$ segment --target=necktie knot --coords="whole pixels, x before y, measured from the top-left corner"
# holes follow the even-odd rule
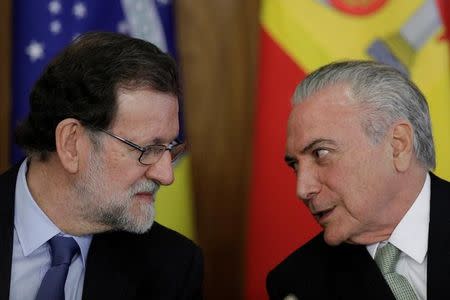
[[[396,247],[390,243],[387,243],[386,245],[381,248],[378,249],[375,258],[375,260],[383,275],[390,273],[394,273],[395,272],[395,268],[400,256],[400,250]]]
[[[49,242],[51,248],[52,262],[52,266],[58,266],[56,265],[66,264],[70,265],[71,262],[76,253],[79,251],[79,247],[76,241],[72,237],[54,236]]]

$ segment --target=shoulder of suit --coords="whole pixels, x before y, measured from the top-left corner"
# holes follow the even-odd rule
[[[170,244],[184,245],[188,247],[192,247],[196,246],[194,242],[188,238],[181,234],[155,221],[152,226],[147,232],[139,234],[122,231],[118,231],[108,232],[98,234],[98,236],[109,236],[110,239],[122,239],[132,243],[146,244],[155,244],[155,241],[158,241]]]
[[[94,238],[104,238],[115,241],[120,241],[134,248],[143,249],[156,249],[160,250],[169,249],[191,249],[198,248],[196,244],[193,241],[179,233],[160,224],[158,222],[154,222],[150,230],[142,234],[138,234],[120,231],[118,232],[103,233],[98,235],[94,235]]]
[[[169,246],[176,246],[181,247],[179,246],[190,247],[197,247],[193,241],[179,233],[169,228],[162,225],[155,221],[151,228],[148,232],[144,234],[147,242],[152,243],[152,239],[162,241]]]
[[[170,229],[155,222],[149,231],[142,234],[138,234],[120,231],[114,232],[108,232],[94,235],[89,252],[98,253],[103,253],[107,252],[110,258],[118,257],[127,257],[127,264],[126,268],[149,268],[153,270],[158,270],[162,268],[168,269],[178,267],[186,269],[192,261],[197,261],[201,262],[203,259],[202,251],[194,242],[180,234]]]
[[[146,249],[145,251],[151,254],[152,259],[159,259],[163,260],[168,258],[172,258],[172,263],[176,263],[176,261],[189,261],[192,259],[198,259],[202,260],[202,251],[194,242],[181,234],[158,223],[156,221],[148,232],[141,235],[133,235],[137,240],[138,247],[142,249]]]
[[[433,173],[431,172],[429,172],[431,180],[431,186],[432,188],[435,187],[448,189],[450,186],[450,182],[444,179],[439,177]]]
[[[272,276],[280,275],[284,273],[294,273],[300,270],[305,271],[309,268],[317,268],[318,266],[326,264],[327,261],[331,259],[331,255],[338,247],[333,247],[326,244],[323,237],[323,233],[319,233],[319,234],[302,246],[297,249],[276,266],[271,272]]]
[[[15,183],[18,171],[20,167],[21,163],[18,163],[9,169],[4,172],[0,174],[0,182],[5,182],[6,184],[6,180],[9,183],[14,183],[15,186]]]

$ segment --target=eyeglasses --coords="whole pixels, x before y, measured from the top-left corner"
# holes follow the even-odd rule
[[[185,143],[181,143],[175,140],[167,146],[158,144],[150,145],[143,147],[132,142],[126,139],[116,135],[104,129],[96,128],[97,130],[101,131],[114,138],[128,145],[141,152],[138,160],[141,164],[146,165],[151,165],[157,163],[161,158],[165,152],[165,151],[169,151],[171,158],[172,163],[184,152],[185,148]]]

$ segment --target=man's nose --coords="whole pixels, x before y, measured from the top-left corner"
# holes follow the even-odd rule
[[[297,196],[301,199],[306,202],[313,199],[320,191],[321,185],[317,171],[313,168],[308,168],[304,167],[298,169],[297,176]]]
[[[154,164],[147,167],[146,173],[146,177],[159,183],[162,185],[169,185],[173,183],[174,179],[172,160],[169,151],[165,151],[161,158]]]

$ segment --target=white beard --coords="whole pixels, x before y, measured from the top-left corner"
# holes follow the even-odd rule
[[[80,179],[76,181],[74,187],[80,201],[80,209],[81,215],[88,223],[101,225],[117,231],[121,230],[136,233],[144,233],[150,229],[154,221],[155,216],[154,199],[159,188],[158,184],[150,180],[137,182],[126,191],[112,193],[108,187],[109,183],[102,182],[104,171],[104,164],[98,156],[92,153],[88,165],[88,169],[86,173],[81,175]],[[151,193],[154,200],[150,203],[134,199],[135,195],[142,192]]]

